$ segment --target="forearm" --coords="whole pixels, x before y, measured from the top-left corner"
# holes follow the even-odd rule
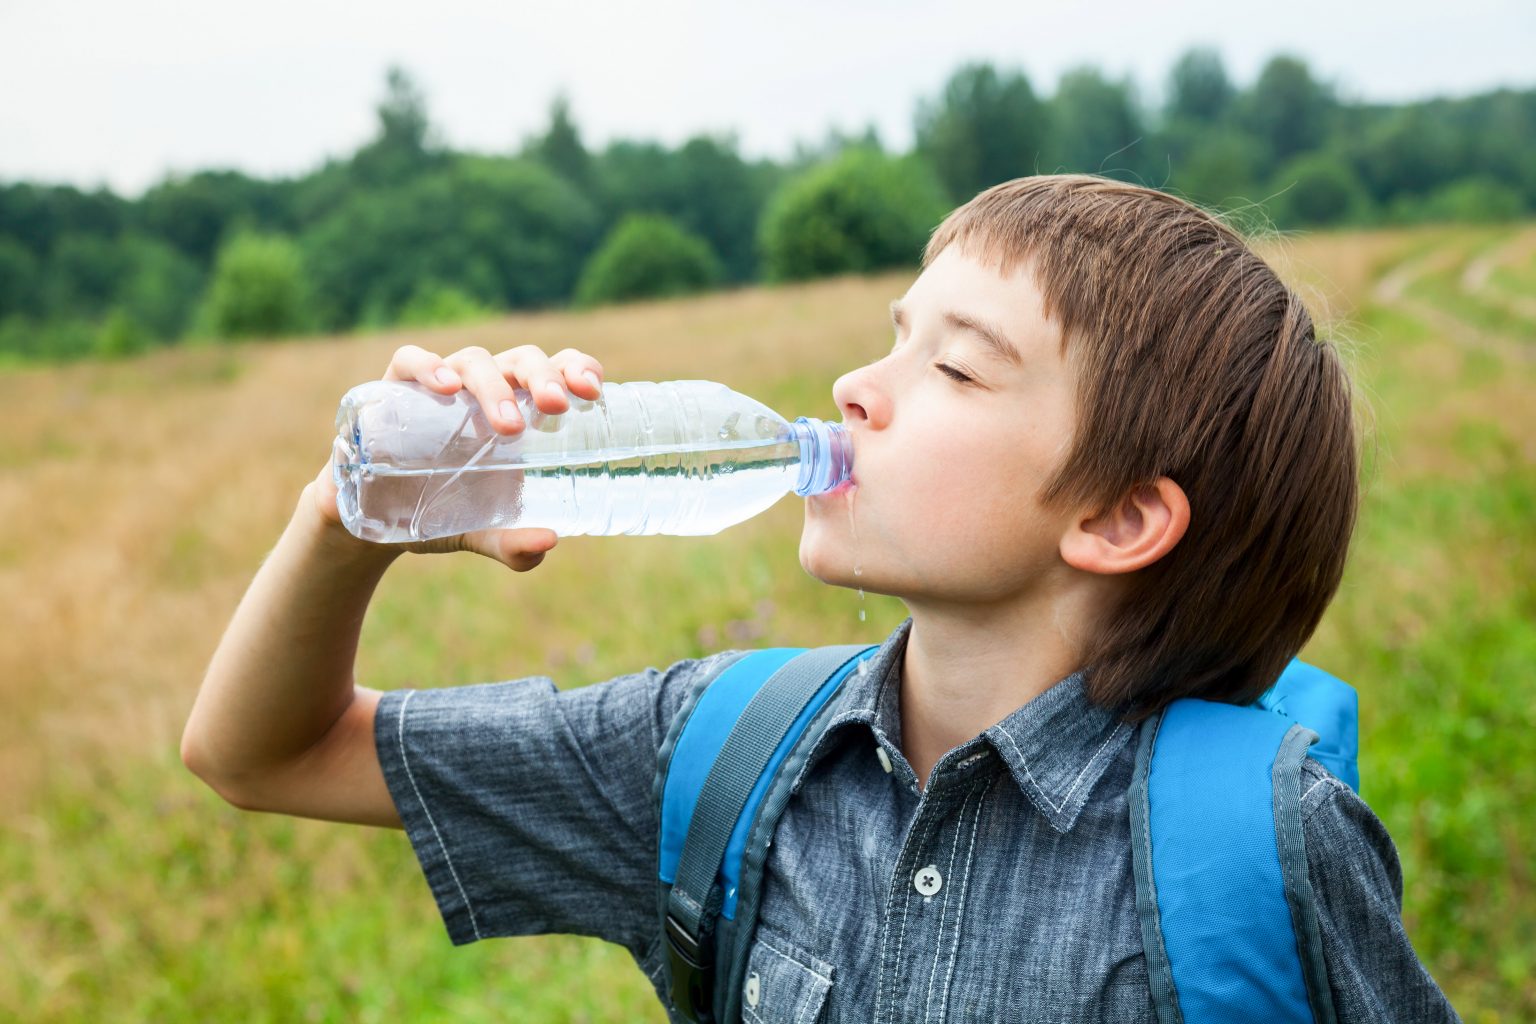
[[[374,590],[399,551],[341,537],[320,516],[307,489],[286,529],[249,586],[212,657],[182,736],[182,760],[210,785],[237,784],[302,754],[325,734],[351,702],[354,691],[354,664],[361,625]]]

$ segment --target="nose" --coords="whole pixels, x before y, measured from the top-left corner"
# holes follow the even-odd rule
[[[850,425],[856,424],[877,429],[884,426],[889,417],[889,402],[878,389],[869,365],[844,374],[836,380],[833,387],[833,397],[846,423]]]

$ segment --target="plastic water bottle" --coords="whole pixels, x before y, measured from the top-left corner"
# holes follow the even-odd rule
[[[513,391],[526,428],[513,436],[496,432],[467,388],[446,396],[416,382],[372,381],[347,391],[338,408],[332,463],[342,521],[354,536],[376,542],[412,542],[487,528],[544,527],[562,536],[632,534],[709,535],[764,511],[790,491],[802,496],[833,490],[851,477],[852,444],[842,425],[803,417],[791,423],[756,401],[713,381],[607,383],[595,401],[567,393],[570,409],[561,415],[539,412],[526,388]]]

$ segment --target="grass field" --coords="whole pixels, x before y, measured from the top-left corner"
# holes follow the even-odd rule
[[[177,741],[206,664],[241,595],[328,452],[336,401],[349,386],[380,375],[395,347],[408,341],[445,353],[465,345],[579,347],[600,357],[610,379],[716,378],[786,413],[838,418],[829,393],[834,377],[889,347],[885,307],[912,279],[906,272],[599,310],[514,317],[450,330],[167,351],[130,362],[10,371],[0,377],[0,611],[7,625],[0,669],[0,1019],[24,1021],[664,1021],[647,983],[619,947],[572,937],[498,940],[452,949],[403,833],[243,813],[223,803],[180,765]],[[1404,919],[1421,957],[1469,1022],[1536,1020],[1536,813],[1536,249],[1536,226],[1315,235],[1270,243],[1265,251],[1350,345],[1360,387],[1373,411],[1363,515],[1343,590],[1305,656],[1355,683],[1361,693],[1363,794],[1397,839],[1406,877]],[[904,616],[896,600],[872,595],[861,623],[859,595],[817,584],[797,564],[801,504],[791,497],[756,519],[711,538],[566,538],[537,571],[517,575],[483,557],[406,557],[389,570],[364,625],[357,677],[375,688],[432,687],[547,673],[566,687],[731,646],[879,642]]]

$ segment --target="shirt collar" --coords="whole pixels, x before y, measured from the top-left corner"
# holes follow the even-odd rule
[[[1070,831],[1092,790],[1134,731],[1134,727],[1120,721],[1113,711],[1089,702],[1083,671],[1066,677],[982,733],[1007,766],[1016,784],[1058,833]],[[899,706],[901,666],[912,623],[909,616],[869,658],[865,673],[852,672],[838,694],[839,708],[828,728],[828,735],[848,722],[863,722],[895,748],[900,749],[900,719]]]

